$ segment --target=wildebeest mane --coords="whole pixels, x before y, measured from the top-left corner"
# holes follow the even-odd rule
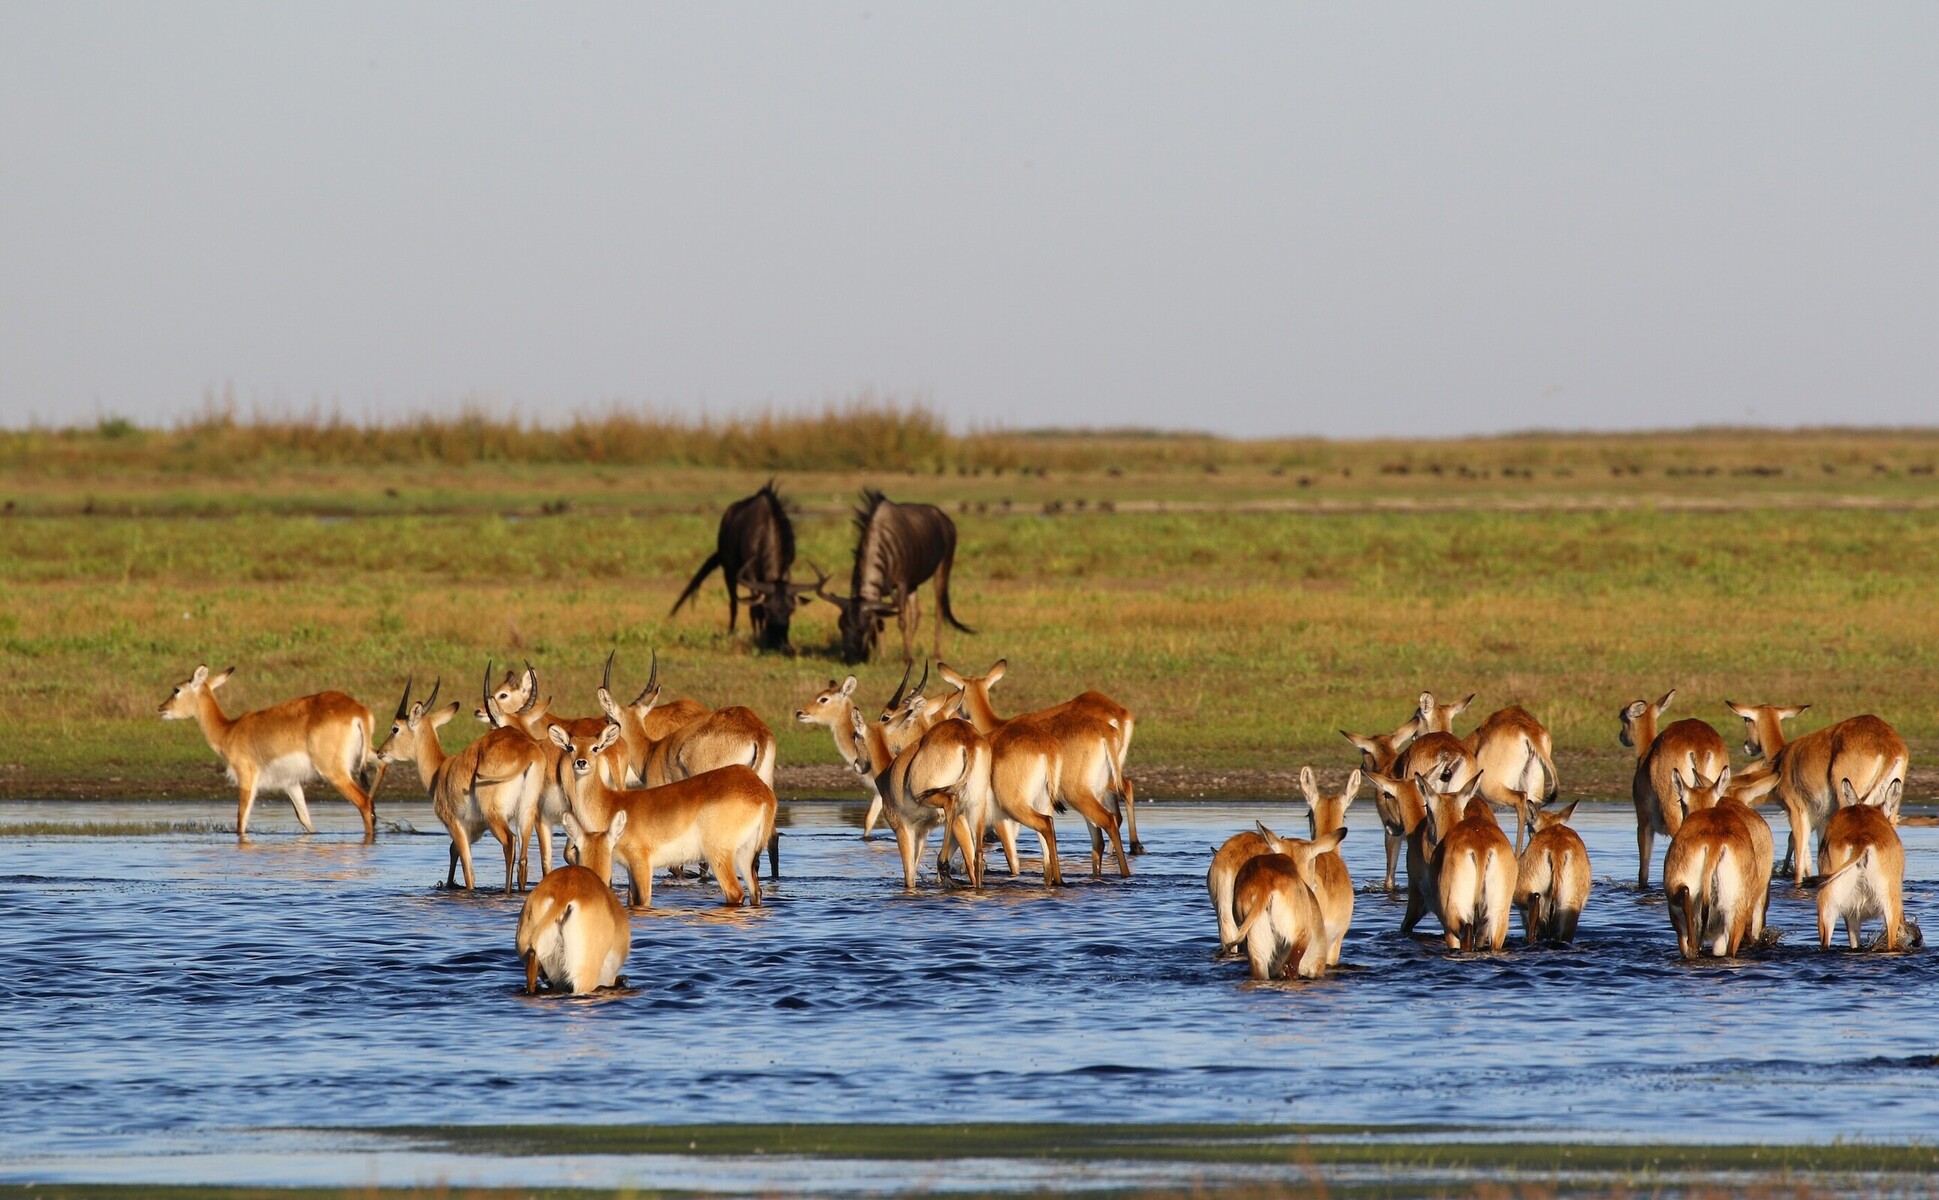
[[[892,576],[891,568],[895,557],[895,539],[890,533],[895,507],[879,489],[865,488],[860,503],[852,515],[858,537],[850,591],[851,595],[872,600],[881,598],[882,581]]]

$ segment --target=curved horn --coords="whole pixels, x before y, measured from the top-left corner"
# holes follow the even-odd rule
[[[658,679],[657,648],[652,653],[652,658],[649,679],[642,691],[632,702],[631,706],[637,706],[646,700],[648,695],[657,692],[659,686]]]
[[[616,648],[610,651],[604,665],[601,688],[610,693],[611,687],[611,673],[616,653]]]
[[[485,713],[489,722],[495,726],[497,722],[492,719],[494,701],[491,694],[491,678],[496,661],[489,659],[483,677],[481,695]]]
[[[923,693],[929,674],[929,663],[925,659],[925,671],[913,694],[919,697]]]
[[[434,685],[429,695],[423,702],[423,710],[428,712],[436,703],[441,686],[441,676],[434,680]]]
[[[526,666],[526,676],[525,681],[529,688],[528,698],[517,712],[518,716],[528,713],[536,706],[539,695],[539,682],[536,669],[532,667],[528,660]]]
[[[912,663],[905,666],[905,671],[893,694],[885,706],[886,710],[892,710],[898,707],[903,700],[913,667]]]
[[[413,688],[414,676],[407,676],[407,681],[404,687],[402,696],[399,702],[394,719],[400,721],[405,719],[409,709],[411,693]]]
[[[816,573],[818,577],[814,590],[819,597],[841,607],[845,603],[843,599],[827,592],[824,588],[828,578],[827,573],[822,571],[816,564],[810,561],[809,565]]]

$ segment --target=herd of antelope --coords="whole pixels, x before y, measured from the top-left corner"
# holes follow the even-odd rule
[[[514,940],[531,990],[585,991],[615,983],[631,945],[628,911],[613,894],[613,864],[625,866],[631,905],[651,906],[654,872],[697,864],[717,881],[726,905],[762,903],[758,856],[766,847],[771,877],[779,877],[774,734],[753,710],[663,699],[656,654],[645,688],[626,704],[612,694],[613,655],[595,692],[600,716],[554,716],[531,664],[495,683],[488,663],[475,716],[491,728],[461,751],[447,755],[438,732],[462,707],[455,701],[439,706],[440,681],[418,698],[409,679],[382,739],[369,709],[343,692],[322,692],[230,718],[215,696],[235,669],[213,675],[202,665],[159,706],[163,719],[194,719],[238,788],[238,837],[246,837],[255,799],[264,790],[285,792],[303,829],[315,832],[303,787],[319,778],[329,781],[360,814],[367,840],[376,835],[375,795],[390,764],[412,764],[451,840],[445,887],[476,888],[473,849],[488,833],[502,848],[505,892],[524,892],[532,876],[530,846],[537,840],[537,879],[525,901]],[[929,669],[912,689],[908,672],[874,721],[859,708],[853,675],[816,695],[795,718],[829,728],[844,758],[874,792],[864,836],[885,819],[900,849],[905,890],[912,891],[930,833],[943,830],[936,874],[946,888],[956,884],[952,860],[960,855],[969,886],[982,885],[985,836],[992,833],[1014,878],[1021,873],[1016,834],[1027,827],[1039,841],[1046,886],[1063,883],[1052,814],[1074,810],[1090,828],[1092,876],[1101,875],[1107,836],[1120,876],[1131,873],[1121,826],[1129,824],[1132,853],[1138,852],[1132,788],[1122,773],[1135,722],[1131,711],[1095,690],[1041,712],[998,717],[989,692],[1007,670],[1001,660],[982,676],[966,676],[936,664],[949,695],[927,696]],[[553,828],[566,831],[565,865],[553,865]]]
[[[1234,835],[1215,851],[1206,882],[1217,920],[1221,956],[1244,954],[1254,978],[1318,978],[1337,962],[1354,911],[1354,888],[1338,849],[1346,831],[1345,814],[1365,782],[1371,782],[1386,841],[1385,891],[1393,892],[1400,853],[1405,849],[1407,900],[1400,931],[1410,935],[1424,914],[1434,913],[1451,950],[1503,949],[1516,908],[1528,942],[1571,943],[1592,885],[1584,841],[1567,825],[1576,804],[1549,810],[1559,791],[1549,731],[1518,705],[1495,712],[1464,738],[1453,735],[1452,724],[1475,697],[1444,705],[1422,692],[1415,713],[1391,734],[1346,735],[1363,757],[1339,794],[1324,794],[1310,766],[1299,775],[1308,813],[1308,839],[1283,838],[1264,826]],[[1638,829],[1638,890],[1648,890],[1655,835],[1670,835],[1662,876],[1667,910],[1682,957],[1731,956],[1763,940],[1775,854],[1771,826],[1752,805],[1770,795],[1788,816],[1790,838],[1781,872],[1817,890],[1819,944],[1828,949],[1840,920],[1854,950],[1865,921],[1882,922],[1877,945],[1891,951],[1920,945],[1920,930],[1903,909],[1904,850],[1896,828],[1908,765],[1907,744],[1884,720],[1865,714],[1787,742],[1781,726],[1805,708],[1727,704],[1745,722],[1748,765],[1733,776],[1724,739],[1706,722],[1689,718],[1658,728],[1676,692],[1653,702],[1638,700],[1620,710],[1620,741],[1637,755],[1632,790]],[[1513,814],[1513,844],[1494,815],[1497,806]]]

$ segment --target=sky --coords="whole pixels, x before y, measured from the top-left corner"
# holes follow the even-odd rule
[[[1939,423],[1939,4],[1596,4],[682,3],[7,3],[0,5],[0,425],[174,421],[227,394],[247,413],[319,410],[372,421],[478,403],[544,420],[616,405],[712,416],[816,406],[861,395],[929,404],[960,427],[1153,426],[1246,435],[1409,436],[1520,430]]]

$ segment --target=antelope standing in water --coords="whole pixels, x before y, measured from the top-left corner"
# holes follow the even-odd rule
[[[1219,943],[1218,957],[1240,952],[1239,919],[1234,910],[1236,881],[1241,868],[1253,858],[1275,852],[1261,831],[1247,830],[1233,835],[1215,850],[1207,875],[1207,889],[1217,918]]]
[[[537,994],[541,977],[553,989],[571,993],[589,992],[621,982],[620,973],[630,952],[630,922],[626,910],[617,900],[611,887],[590,869],[579,865],[566,865],[547,874],[525,899],[514,943],[525,971],[527,994]],[[565,818],[569,838],[583,837],[569,813]]]
[[[1252,979],[1260,980],[1283,978],[1290,974],[1306,980],[1323,977],[1327,966],[1327,932],[1319,905],[1293,856],[1270,852],[1250,859],[1240,867],[1234,882],[1234,909],[1238,916],[1238,940],[1245,945]]]
[[[1354,910],[1353,882],[1337,847],[1346,835],[1345,814],[1363,783],[1359,770],[1352,773],[1343,792],[1328,796],[1320,791],[1314,770],[1309,766],[1301,768],[1300,783],[1308,805],[1309,841],[1280,838],[1261,824],[1257,828],[1275,853],[1289,854],[1295,859],[1318,904],[1326,934],[1328,967],[1338,964]]]
[[[518,865],[517,888],[525,887],[526,875],[518,853],[537,814],[547,756],[523,730],[507,727],[492,729],[454,756],[445,755],[436,731],[458,712],[457,702],[433,711],[439,689],[437,682],[426,700],[411,701],[412,681],[408,679],[389,734],[379,748],[379,757],[388,762],[413,762],[433,804],[434,813],[450,834],[451,845],[446,887],[454,887],[457,869],[462,866],[466,890],[476,888],[471,846],[488,831],[502,844],[505,862],[505,892],[514,892],[514,867]]]
[[[1910,759],[1905,741],[1886,721],[1869,714],[1847,719],[1787,743],[1780,723],[1804,712],[1809,706],[1744,706],[1726,701],[1726,705],[1746,722],[1745,751],[1776,777],[1775,793],[1788,818],[1791,830],[1784,868],[1800,886],[1807,875],[1816,873],[1816,841],[1839,798],[1839,781],[1850,778],[1860,796],[1879,793],[1888,780],[1905,779]],[[1896,818],[1897,800],[1892,801],[1887,814]]]
[[[1575,802],[1556,812],[1535,813],[1535,832],[1518,858],[1515,903],[1522,913],[1525,936],[1530,945],[1542,941],[1565,944],[1573,943],[1577,925],[1591,888],[1592,876],[1589,856],[1581,837],[1567,824],[1579,802]]]
[[[1859,948],[1862,923],[1875,917],[1883,923],[1877,946],[1888,951],[1923,944],[1918,926],[1905,917],[1903,905],[1904,848],[1889,812],[1897,807],[1903,782],[1892,777],[1861,800],[1849,779],[1841,779],[1843,805],[1830,815],[1824,829],[1821,855],[1824,869],[1817,893],[1818,925],[1821,947],[1829,949],[1837,922],[1844,921],[1849,947]]]
[[[322,776],[359,811],[367,841],[375,837],[374,795],[382,780],[383,766],[378,762],[368,788],[361,782],[372,757],[374,726],[371,710],[343,692],[328,691],[295,699],[232,718],[225,715],[213,693],[233,676],[234,666],[213,676],[200,664],[189,678],[176,686],[157,711],[162,720],[193,719],[239,789],[237,835],[244,839],[259,790],[283,790],[305,832],[316,832],[304,795],[304,784]]]
[[[949,861],[952,843],[962,849],[971,886],[980,889],[983,872],[982,838],[992,816],[992,751],[990,743],[966,721],[950,718],[919,732],[913,716],[921,710],[922,699],[919,693],[911,696],[899,722],[892,728],[869,724],[858,710],[851,718],[857,741],[867,749],[869,767],[897,841],[904,868],[905,892],[914,892],[917,863],[931,830],[941,826],[946,832],[938,860],[938,876],[945,887],[950,885]],[[1013,876],[1018,869],[1013,824],[1003,840]],[[903,744],[892,751],[892,737]]]
[[[1705,952],[1721,957],[1734,957],[1746,942],[1755,942],[1761,935],[1772,863],[1768,825],[1757,836],[1764,819],[1728,792],[1729,768],[1710,778],[1696,771],[1693,759],[1686,767],[1692,776],[1687,783],[1681,771],[1672,772],[1672,792],[1683,817],[1664,861],[1664,883],[1667,905],[1682,957],[1693,960]]]
[[[1492,805],[1514,811],[1517,822],[1514,849],[1518,855],[1533,824],[1532,811],[1555,797],[1559,783],[1552,759],[1552,739],[1548,729],[1517,704],[1490,713],[1477,728],[1460,741],[1482,782],[1479,794]],[[1472,704],[1473,694],[1454,705],[1437,705],[1431,693],[1423,692],[1419,699],[1419,716],[1428,734],[1451,734],[1452,718]]]
[[[1500,951],[1508,936],[1516,876],[1516,863],[1512,847],[1486,802],[1471,784],[1460,820],[1449,827],[1441,826],[1440,819],[1430,814],[1432,844],[1439,899],[1438,907],[1448,948],[1468,952],[1484,942],[1490,950]]]
[[[657,787],[636,790],[614,788],[597,777],[595,758],[621,736],[617,725],[609,725],[596,737],[573,735],[555,725],[548,736],[564,750],[573,781],[573,814],[582,835],[573,841],[581,863],[609,885],[615,860],[628,869],[630,901],[637,907],[651,907],[654,869],[705,861],[721,887],[726,905],[762,904],[757,856],[772,839],[777,805],[773,791],[748,764],[729,765]]]
[[[849,596],[837,596],[817,585],[817,594],[838,608],[841,651],[845,662],[855,664],[869,661],[886,617],[895,616],[902,635],[905,661],[913,661],[913,639],[920,621],[919,587],[934,578],[938,619],[936,623],[934,653],[939,656],[944,622],[967,634],[975,632],[956,618],[950,605],[949,584],[956,544],[956,528],[951,518],[934,505],[890,502],[882,492],[867,488],[854,515],[857,541]]]
[[[1383,735],[1357,735],[1344,730],[1339,731],[1362,753],[1361,770],[1368,776],[1380,775],[1395,778],[1402,777],[1398,767],[1400,755],[1422,731],[1422,722],[1418,713],[1391,733]],[[1400,850],[1404,844],[1404,837],[1383,822],[1386,854],[1386,872],[1384,878],[1384,889],[1391,894],[1395,889],[1395,878]]]
[[[1728,770],[1728,751],[1721,736],[1707,723],[1693,718],[1679,720],[1658,732],[1658,722],[1677,694],[1674,688],[1654,703],[1636,699],[1618,712],[1621,744],[1634,750],[1637,759],[1632,781],[1632,797],[1636,813],[1639,862],[1637,890],[1647,892],[1655,835],[1676,836],[1684,817],[1684,808],[1677,798],[1679,772],[1687,762],[1698,777],[1718,779]]]

